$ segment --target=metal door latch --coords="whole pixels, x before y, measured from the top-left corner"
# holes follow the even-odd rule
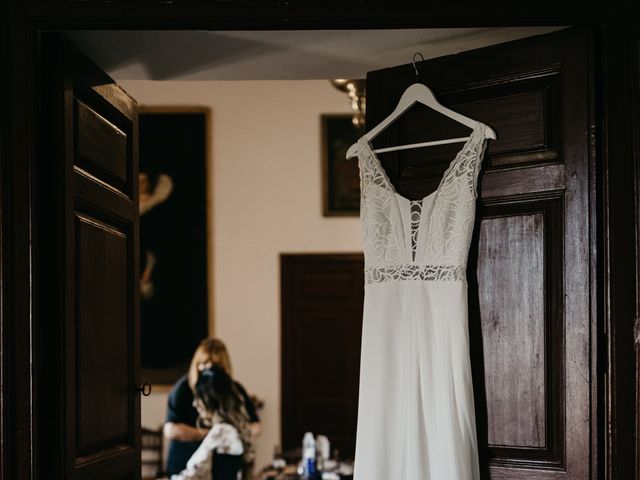
[[[136,387],[137,392],[140,393],[145,397],[150,395],[152,388],[151,384],[145,382],[140,386]]]

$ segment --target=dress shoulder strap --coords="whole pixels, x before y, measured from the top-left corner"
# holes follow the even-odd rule
[[[385,190],[393,192],[394,188],[369,142],[366,136],[362,136],[357,142],[358,148],[357,153],[361,184],[361,191],[363,198],[368,195],[370,187],[378,187]]]

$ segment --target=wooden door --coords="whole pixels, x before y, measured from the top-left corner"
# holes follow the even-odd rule
[[[595,323],[590,306],[592,266],[590,255],[594,199],[593,165],[590,144],[592,121],[590,41],[585,31],[571,29],[418,63],[419,80],[431,86],[442,103],[494,127],[499,140],[491,142],[483,163],[475,231],[468,268],[471,346],[483,478],[508,479],[584,479],[596,477],[595,432],[597,403],[592,333]],[[397,191],[416,200],[432,192],[461,144],[383,154],[381,161]],[[461,136],[469,130],[425,108],[415,106],[373,143],[379,147]],[[367,80],[367,126],[373,127],[392,111],[405,88],[417,79],[411,64],[369,73]]]
[[[37,291],[42,307],[37,314],[46,318],[38,338],[39,374],[41,380],[37,385],[41,426],[38,434],[44,447],[37,453],[38,467],[37,478],[92,479],[138,479],[140,475],[140,399],[136,388],[139,380],[138,247],[138,203],[137,103],[100,69],[58,35],[48,35],[43,40],[46,75],[43,85],[46,107],[41,116],[42,148],[37,177],[46,195],[36,199],[38,218],[42,218],[37,236],[44,243],[38,251],[46,252],[37,261]]]
[[[364,290],[364,262],[362,254],[323,254],[317,255],[285,255],[281,256],[282,354],[282,440],[285,451],[301,446],[303,434],[307,431],[328,436],[333,449],[338,448],[342,458],[353,458],[357,418],[360,352]]]

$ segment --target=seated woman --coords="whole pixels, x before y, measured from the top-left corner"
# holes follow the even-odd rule
[[[195,386],[195,394],[194,405],[198,412],[199,416],[197,425],[199,429],[209,429],[204,439],[187,463],[187,468],[180,473],[171,477],[172,480],[236,480],[244,465],[252,463],[254,456],[249,419],[242,397],[230,376],[220,367],[214,366],[202,371]]]
[[[179,379],[173,388],[168,398],[166,422],[164,428],[164,433],[169,442],[166,468],[169,475],[178,473],[185,469],[187,461],[197,449],[207,432],[196,428],[198,413],[194,407],[194,390],[200,372],[214,365],[221,367],[228,375],[232,376],[230,359],[228,351],[225,345],[219,338],[209,338],[202,341],[194,353],[188,374]],[[259,419],[254,405],[242,385],[234,381],[236,389],[244,399],[244,405],[250,418],[251,428],[255,436],[260,430]],[[251,466],[247,466],[247,472],[251,471]],[[250,478],[250,474],[243,477]]]

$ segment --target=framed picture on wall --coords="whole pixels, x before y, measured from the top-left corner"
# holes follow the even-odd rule
[[[346,160],[346,153],[348,149],[364,132],[353,124],[351,114],[326,114],[321,116],[321,136],[322,148],[321,152],[322,166],[323,216],[358,216],[360,203],[360,184],[357,159]]]
[[[154,384],[172,384],[187,371],[193,353],[199,342],[208,335],[210,322],[208,296],[212,282],[209,258],[211,236],[208,228],[210,163],[208,151],[210,111],[204,107],[141,108],[139,116],[140,187],[140,255],[141,349],[142,381]]]

